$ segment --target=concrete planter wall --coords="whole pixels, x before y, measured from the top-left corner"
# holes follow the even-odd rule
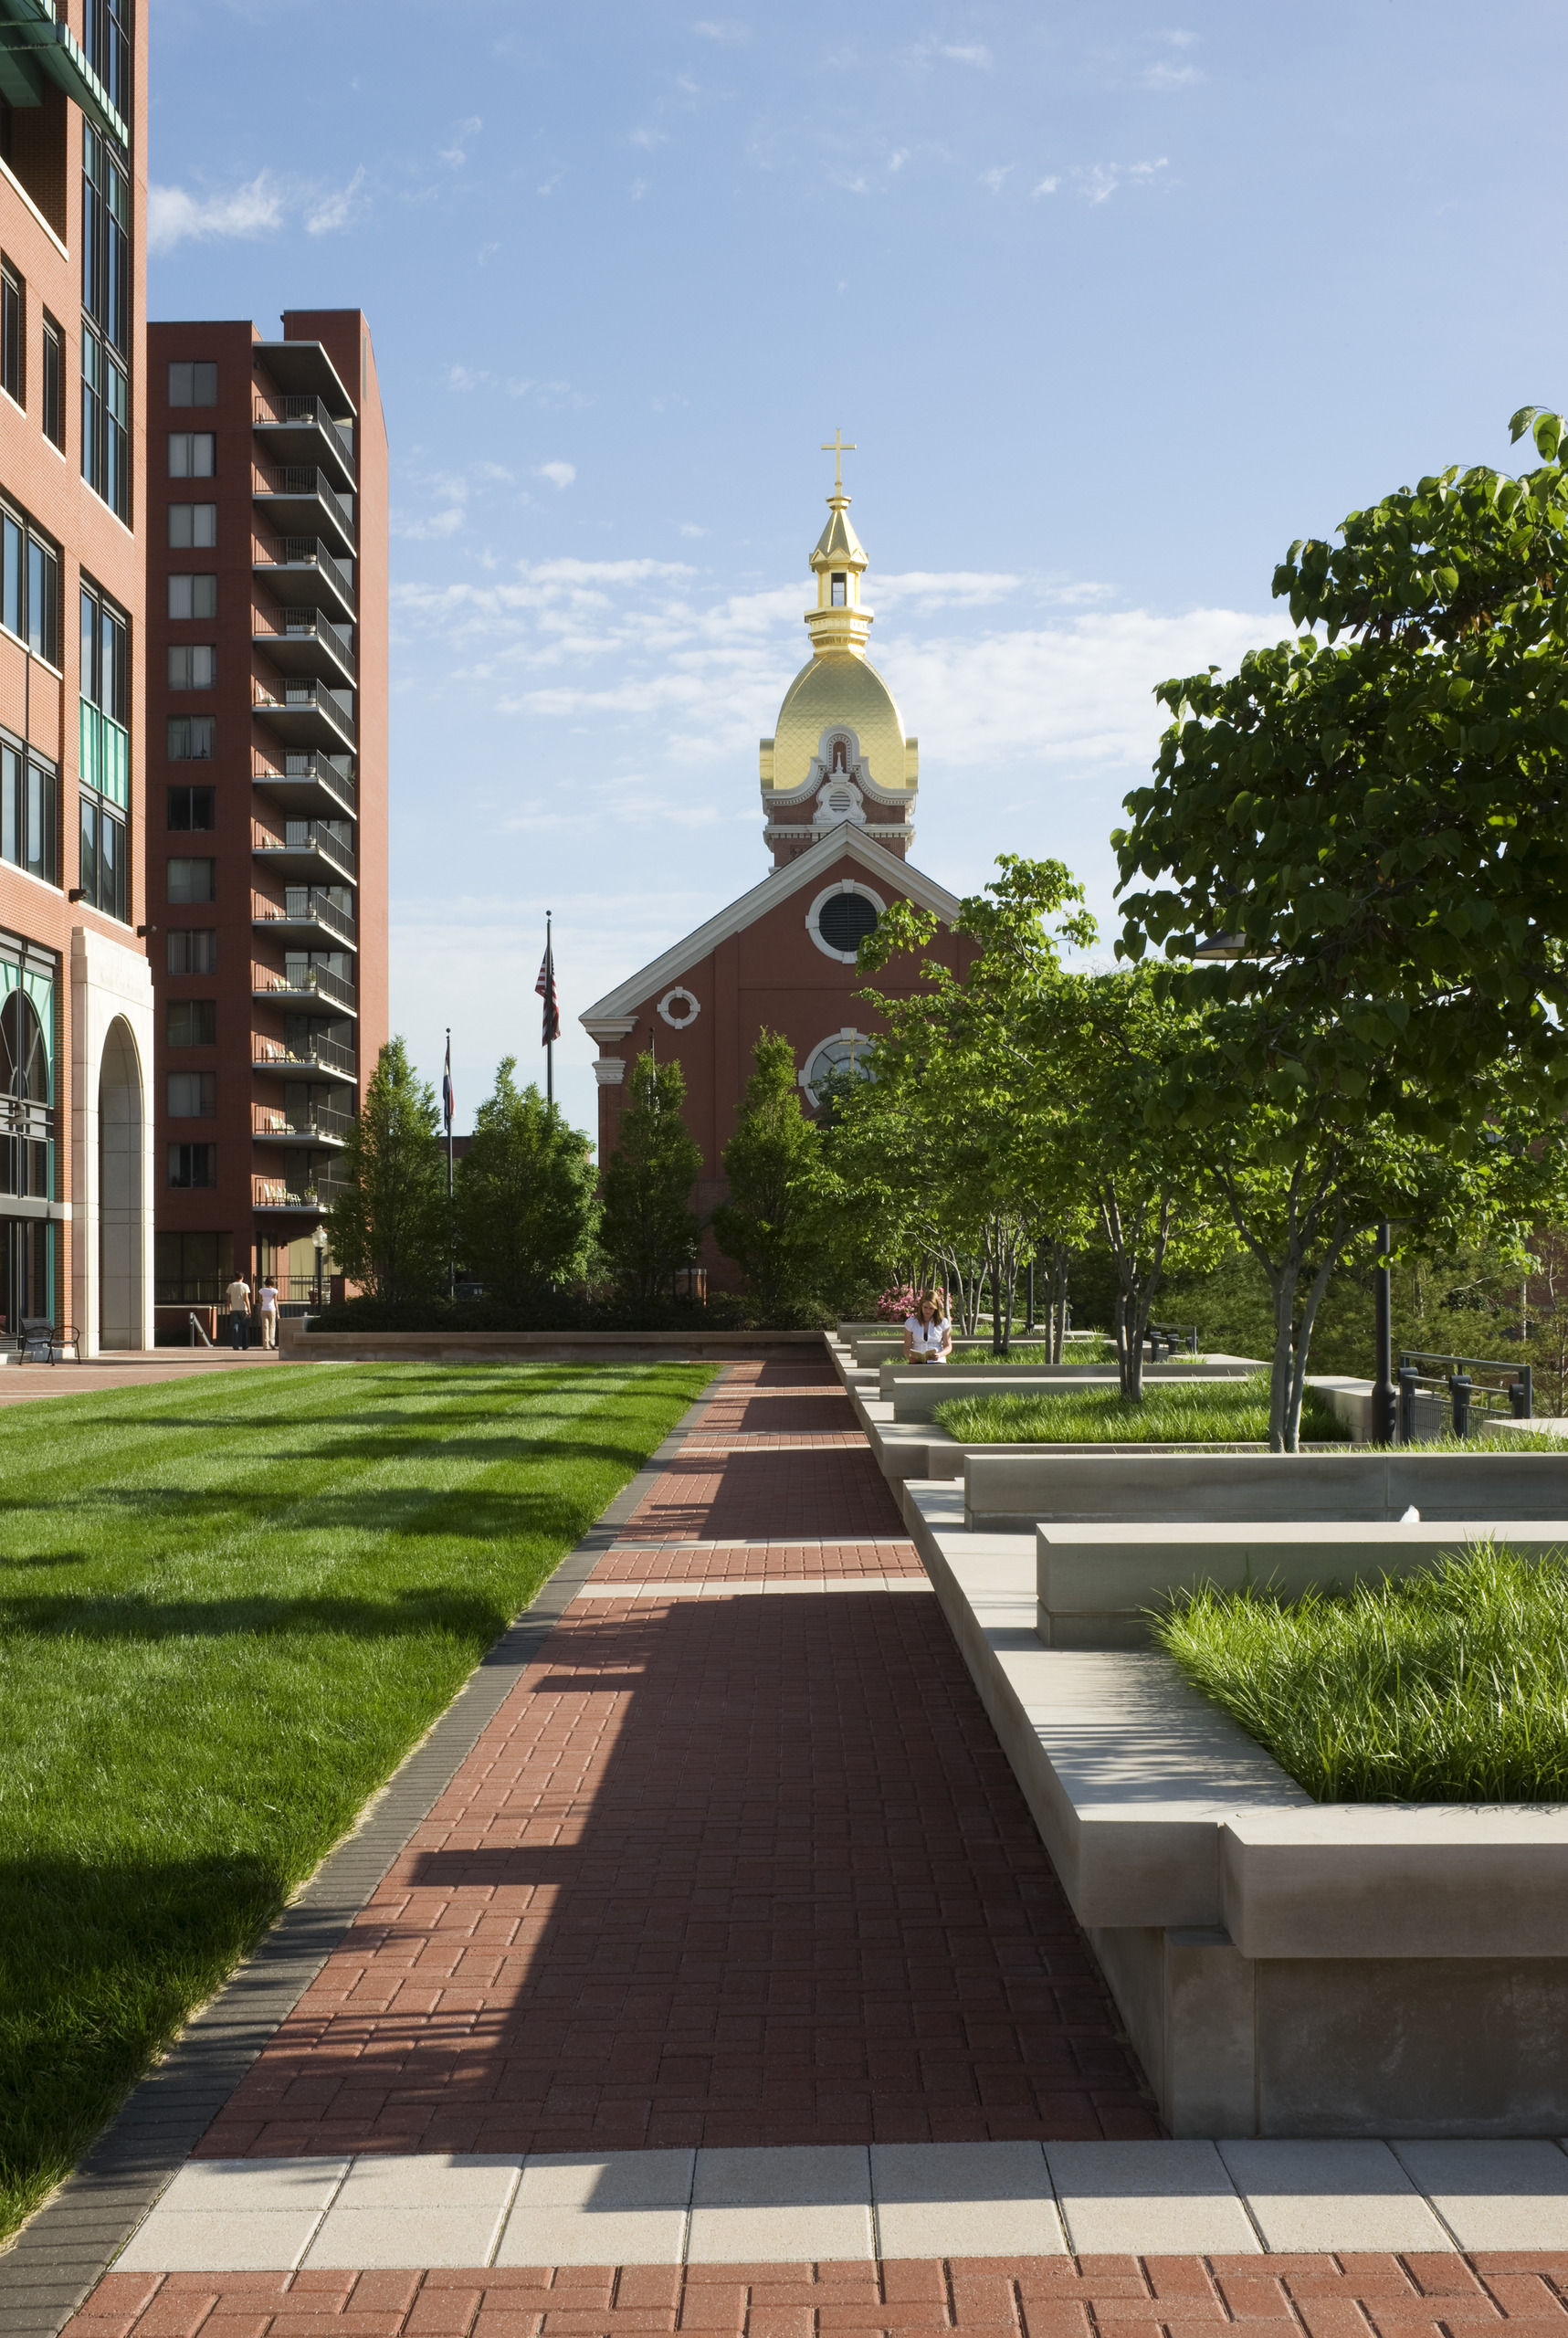
[[[284,1319],[279,1327],[280,1352],[296,1361],[481,1363],[556,1362],[608,1363],[689,1360],[817,1360],[822,1354],[824,1334],[818,1332],[316,1332],[297,1320]]]

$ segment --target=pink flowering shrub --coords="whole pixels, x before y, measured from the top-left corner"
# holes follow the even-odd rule
[[[900,1323],[916,1309],[921,1293],[915,1286],[908,1285],[885,1290],[877,1301],[876,1314],[879,1321]]]

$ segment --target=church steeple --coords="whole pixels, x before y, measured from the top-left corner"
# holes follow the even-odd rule
[[[860,601],[861,581],[869,563],[847,515],[850,500],[842,488],[841,453],[855,450],[853,442],[842,442],[841,431],[836,430],[836,441],[825,443],[823,449],[836,455],[836,491],[827,499],[830,517],[809,560],[817,585],[817,602],[805,616],[816,657],[846,652],[863,658],[873,615]]]

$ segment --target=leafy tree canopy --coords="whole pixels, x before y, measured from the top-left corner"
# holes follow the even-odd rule
[[[725,1254],[737,1261],[768,1322],[777,1324],[799,1311],[818,1288],[824,1269],[822,1199],[817,1179],[819,1132],[804,1111],[794,1051],[786,1037],[764,1030],[760,1034],[735,1129],[722,1157],[731,1196],[712,1216],[715,1237]]]
[[[641,1302],[661,1297],[674,1274],[696,1259],[701,1222],[689,1206],[692,1189],[702,1167],[702,1153],[683,1122],[684,1073],[679,1061],[658,1062],[651,1052],[644,1052],[632,1066],[616,1146],[604,1167],[600,1241],[606,1259],[617,1280]]]
[[[460,1258],[496,1298],[511,1306],[552,1283],[577,1278],[586,1270],[596,1216],[595,1176],[588,1137],[570,1126],[532,1084],[520,1090],[515,1080],[516,1058],[509,1057],[498,1068],[493,1093],[479,1108],[468,1152],[456,1167],[454,1227]]]
[[[345,1188],[333,1202],[327,1222],[333,1252],[347,1279],[378,1300],[397,1301],[423,1297],[445,1287],[449,1254],[446,1167],[437,1134],[438,1114],[433,1090],[413,1070],[402,1038],[395,1037],[382,1048],[361,1109],[346,1140],[343,1166]]]

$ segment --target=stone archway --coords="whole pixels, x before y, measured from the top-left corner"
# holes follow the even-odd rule
[[[144,1103],[141,1067],[132,1034],[123,1016],[110,1024],[103,1047],[99,1080],[99,1346],[104,1349],[138,1349],[143,1344],[142,1166]]]

